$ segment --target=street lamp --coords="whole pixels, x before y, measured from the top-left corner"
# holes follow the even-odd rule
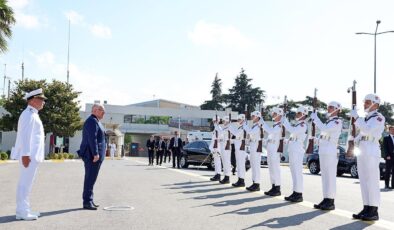
[[[356,33],[356,35],[374,35],[374,93],[376,93],[376,36],[381,34],[388,33],[394,33],[394,31],[386,31],[378,33],[377,34],[378,26],[381,22],[382,21],[378,20],[376,22],[376,26],[375,33],[371,33],[361,32]]]

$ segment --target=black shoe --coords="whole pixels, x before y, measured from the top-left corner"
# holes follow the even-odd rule
[[[92,205],[97,208],[101,205],[98,204],[94,204],[96,203],[92,202]]]
[[[334,199],[330,199],[328,198],[326,199],[327,201],[323,204],[321,206],[321,210],[329,211],[331,210],[335,210],[335,208]]]
[[[229,184],[230,183],[229,176],[226,176],[222,179],[224,180],[218,181],[222,184]]]
[[[378,207],[374,206],[369,206],[368,210],[361,218],[362,220],[367,221],[375,221],[379,220],[378,209]]]
[[[321,209],[321,206],[325,204],[327,202],[327,198],[325,198],[318,204],[314,204],[314,208],[317,209]]]
[[[364,205],[363,209],[357,214],[353,214],[352,217],[355,219],[362,219],[362,218],[368,211],[369,207],[368,205]]]
[[[295,195],[295,194],[294,190],[293,193],[289,196],[283,198],[287,201],[290,201]]]
[[[211,181],[220,181],[220,174],[216,174],[214,177],[210,178]]]
[[[246,188],[248,191],[253,192],[260,191],[260,184],[256,183],[253,183],[250,187]]]
[[[385,185],[384,189],[390,189],[389,185]]]
[[[86,204],[88,205],[83,205],[83,209],[92,210],[97,210],[97,207],[96,207],[91,204]]]
[[[281,195],[280,186],[275,186],[273,191],[271,192],[270,196],[280,196]]]
[[[244,179],[243,178],[239,178],[237,182],[232,184],[232,186],[237,187],[245,187]]]
[[[266,195],[272,196],[270,194],[272,193],[275,187],[274,183],[273,185],[272,183],[272,188],[268,191],[263,193]]]
[[[295,192],[295,194],[290,200],[290,201],[295,203],[302,202],[303,200],[303,198],[302,193]]]

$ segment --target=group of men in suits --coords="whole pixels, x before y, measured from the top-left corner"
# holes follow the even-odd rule
[[[383,148],[385,155],[386,168],[385,181],[385,189],[394,189],[394,126],[390,126],[389,129],[389,135],[383,138]],[[391,186],[389,186],[390,182],[390,176],[391,178]]]
[[[171,154],[172,156],[172,160],[173,168],[180,168],[180,160],[181,152],[183,145],[182,139],[178,136],[178,131],[175,131],[174,136],[170,139],[164,139],[163,137],[159,137],[157,140],[152,134],[147,141],[146,146],[148,151],[149,165],[153,167],[154,161],[154,156],[156,152],[156,165],[162,165],[164,156],[164,164],[168,156],[168,162],[171,162]]]

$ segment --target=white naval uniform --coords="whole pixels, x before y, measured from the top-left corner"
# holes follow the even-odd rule
[[[314,121],[314,122],[319,130],[321,131],[319,139],[319,158],[321,173],[323,196],[324,198],[335,199],[336,195],[336,180],[338,160],[337,148],[339,136],[340,136],[342,128],[342,121],[336,116],[334,117],[330,117],[326,123],[322,123],[318,116]]]
[[[237,174],[238,178],[244,179],[246,170],[245,166],[246,156],[246,151],[244,150],[240,150],[241,145],[244,138],[244,133],[243,126],[238,125],[235,127],[234,125],[230,125],[229,128],[230,132],[235,136],[235,140],[234,138],[233,141],[235,149],[236,164],[237,170]]]
[[[306,134],[307,126],[304,121],[300,121],[294,126],[291,125],[286,118],[283,118],[283,124],[288,132],[290,132],[290,138],[288,143],[289,163],[292,176],[293,184],[293,191],[299,193],[303,193],[303,173],[302,175],[303,167],[303,160],[305,152],[304,142],[307,136]]]
[[[20,170],[20,176],[17,188],[16,201],[16,212],[17,216],[26,216],[31,213],[29,196],[31,191],[33,182],[36,174],[39,162],[44,161],[45,135],[43,125],[36,109],[31,106],[27,106],[20,116],[18,122],[17,136],[15,146],[13,150],[12,157],[14,159],[18,159],[20,164],[19,168]],[[31,162],[27,168],[24,167],[22,163],[22,156],[30,156]]]
[[[281,181],[280,160],[280,153],[278,153],[279,141],[280,141],[282,129],[281,122],[275,122],[272,127],[268,126],[265,122],[262,122],[263,126],[263,130],[268,133],[267,144],[267,161],[270,175],[270,179],[271,183],[277,186],[281,186]]]
[[[222,169],[220,156],[219,152],[220,148],[219,135],[219,129],[217,125],[215,125],[215,128],[213,132],[212,133],[212,137],[210,145],[210,149],[213,154],[215,169],[215,174],[221,174]],[[217,141],[217,148],[214,148],[214,143],[216,139]],[[216,137],[216,132],[218,132],[218,137]]]
[[[380,146],[378,141],[381,137],[384,130],[385,119],[383,115],[375,111],[370,112],[364,120],[360,117],[356,120],[355,125],[361,131],[354,141],[359,143],[360,154],[357,157],[357,161],[358,173],[360,184],[363,202],[364,205],[379,207],[380,203],[380,172],[379,167],[381,155]]]
[[[231,140],[231,135],[229,139],[229,131],[230,133],[228,126],[219,126],[219,133],[220,153],[221,159],[223,166],[223,172],[225,176],[230,176],[231,174],[231,142],[228,150],[225,149],[227,144],[227,140]]]
[[[249,138],[250,142],[249,141],[250,155],[250,161],[252,172],[252,177],[253,183],[255,183],[260,184],[260,180],[261,176],[260,177],[261,157],[261,152],[257,152],[258,145],[258,141],[261,139],[260,134],[260,127],[258,122],[254,123],[252,127],[250,127],[246,124],[243,125],[243,129],[249,134]]]
[[[110,153],[111,159],[113,159],[115,155],[116,149],[116,144],[114,143],[112,143],[109,145],[110,149]]]

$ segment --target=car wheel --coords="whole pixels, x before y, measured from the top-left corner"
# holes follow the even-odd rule
[[[185,156],[181,156],[180,161],[180,167],[183,168],[188,168],[189,165],[188,164],[187,160]]]
[[[208,169],[212,170],[216,169],[215,168],[214,158],[212,157],[211,156],[209,164],[207,166]]]
[[[319,163],[318,165],[317,161],[311,161],[309,164],[309,170],[311,174],[318,174],[320,172]]]
[[[357,166],[358,165],[354,164],[350,167],[350,173],[351,177],[356,178],[358,177],[358,173]]]

